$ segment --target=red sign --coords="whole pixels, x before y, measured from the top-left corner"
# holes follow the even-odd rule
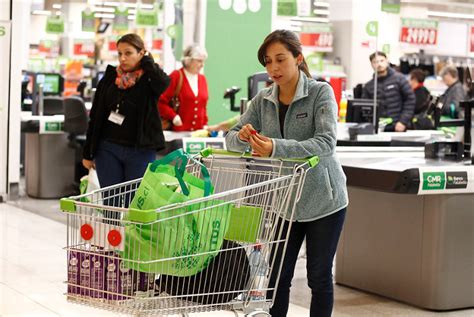
[[[76,41],[74,44],[74,55],[85,55],[89,57],[93,57],[95,48],[94,45],[94,41],[90,40],[91,41]]]
[[[473,53],[474,53],[474,25],[471,25],[470,28],[470,33],[469,42],[470,52]]]
[[[153,49],[156,50],[161,50],[163,45],[163,39],[153,39],[152,46]]]
[[[332,33],[300,33],[300,40],[302,45],[306,47],[309,47],[316,50],[316,51],[320,50],[321,51],[332,51],[333,40],[333,36]]]
[[[418,28],[402,26],[400,34],[400,42],[412,44],[423,45],[437,45],[437,29],[425,28]]]

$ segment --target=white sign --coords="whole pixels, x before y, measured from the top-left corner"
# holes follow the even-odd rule
[[[418,195],[437,194],[466,193],[474,193],[474,166],[466,166],[461,165],[457,166],[447,166],[419,167],[419,178],[420,182],[419,186]]]

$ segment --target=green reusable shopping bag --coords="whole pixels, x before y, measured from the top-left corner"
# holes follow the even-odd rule
[[[224,238],[228,240],[240,242],[256,243],[262,218],[262,209],[258,207],[246,206],[243,205],[239,207],[231,206],[231,213],[228,228]]]
[[[174,208],[166,211],[156,212],[157,208],[172,204],[185,202],[189,200],[208,196],[213,191],[207,169],[199,161],[204,180],[185,172],[186,163],[192,158],[181,150],[177,150],[161,160],[156,161],[150,164],[130,205],[129,220],[134,221],[147,220],[142,224],[131,224],[126,227],[125,249],[122,255],[125,261],[126,266],[142,272],[164,274],[176,276],[188,276],[193,275],[206,268],[209,263],[221,248],[230,216],[230,204],[220,200],[207,200],[184,207],[178,205]],[[132,260],[141,262],[131,262],[125,260]],[[175,162],[174,166],[169,163]]]

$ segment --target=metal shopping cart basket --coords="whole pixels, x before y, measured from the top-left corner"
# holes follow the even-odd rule
[[[186,173],[200,177],[202,172],[202,165],[206,166],[215,191],[208,196],[165,206],[136,216],[136,211],[128,207],[143,179],[139,179],[101,189],[87,194],[60,199],[61,210],[67,215],[67,264],[68,268],[67,295],[69,301],[106,309],[119,313],[138,315],[165,315],[226,310],[241,311],[248,315],[266,314],[273,303],[289,232],[283,232],[282,219],[292,220],[300,196],[307,172],[319,162],[318,156],[305,160],[282,160],[258,158],[214,149],[205,149],[186,164]],[[162,235],[160,247],[164,249],[176,247],[183,238],[171,229],[161,230],[164,225],[173,220],[177,227],[182,226],[191,218],[198,237],[206,230],[211,230],[207,236],[214,238],[213,231],[216,224],[216,215],[223,217],[220,225],[226,226],[226,234],[218,250],[182,252],[167,258],[158,257],[154,246],[133,241],[132,232],[135,237]],[[180,263],[185,266],[207,256],[208,260],[203,270],[193,276],[175,276],[161,273],[160,269],[172,263]],[[281,257],[275,256],[277,248],[284,253]],[[214,222],[206,222],[212,212]]]

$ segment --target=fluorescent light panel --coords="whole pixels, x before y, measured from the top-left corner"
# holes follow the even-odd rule
[[[36,15],[47,15],[47,16],[51,15],[51,11],[47,10],[35,10],[31,12],[33,13],[31,14]]]
[[[455,13],[449,12],[448,12],[428,11],[427,14],[428,16],[441,17],[451,18],[462,19],[469,19],[474,20],[474,15],[472,14]]]
[[[330,6],[328,2],[314,1],[313,4],[317,7],[322,7],[329,8],[329,6]]]
[[[62,7],[62,5],[60,4],[53,4],[52,7],[54,9],[61,9]]]

